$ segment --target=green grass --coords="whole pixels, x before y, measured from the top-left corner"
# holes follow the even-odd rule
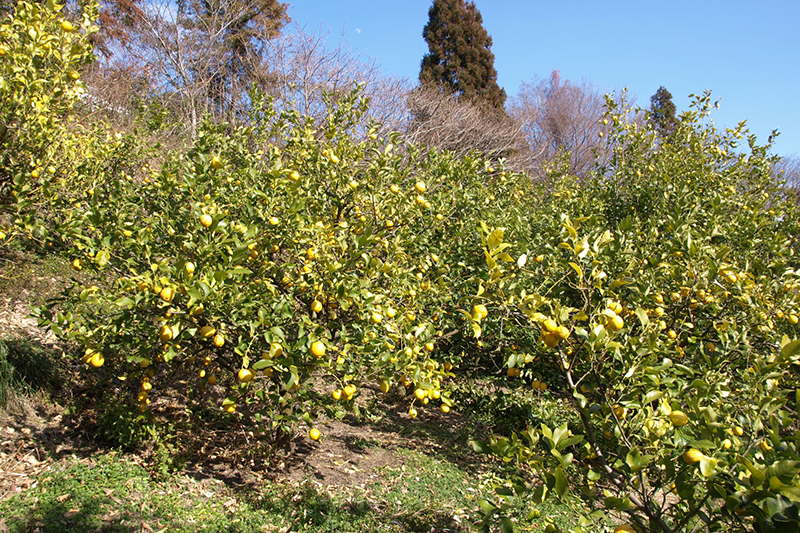
[[[392,533],[443,531],[469,531],[472,515],[479,497],[474,476],[453,464],[417,451],[397,450],[398,464],[380,468],[373,483],[363,487],[339,487],[330,493],[309,481],[291,484],[265,483],[257,489],[232,488],[217,480],[198,481],[185,475],[175,475],[160,481],[154,480],[148,471],[124,455],[113,452],[97,455],[87,460],[74,459],[40,478],[35,488],[0,502],[0,516],[4,516],[8,533],[21,533],[37,529],[43,533],[74,533],[90,531],[127,532],[146,530],[182,533],[206,531],[225,532],[299,531],[313,533],[334,533],[384,531]],[[518,532],[540,531],[533,520],[518,523]],[[550,516],[566,513],[563,509],[540,505],[541,512]]]
[[[30,531],[38,527],[41,532],[82,532],[95,530],[113,532],[140,531],[143,524],[155,531],[185,532],[208,531],[242,532],[280,530],[319,532],[369,531],[410,532],[429,532],[432,527],[453,526],[448,511],[465,501],[459,490],[435,494],[425,487],[431,475],[447,474],[445,485],[453,488],[454,475],[460,488],[464,486],[464,474],[450,466],[422,464],[418,461],[428,461],[409,451],[406,480],[387,489],[376,487],[374,491],[361,492],[357,490],[331,495],[308,483],[297,485],[276,485],[268,483],[258,492],[232,489],[221,483],[200,483],[186,476],[175,476],[165,481],[154,481],[147,471],[124,456],[114,453],[96,456],[93,462],[74,462],[62,470],[44,475],[37,487],[0,503],[0,515],[5,516],[9,533]],[[422,465],[424,472],[413,472]]]
[[[381,492],[382,496],[393,499],[403,497],[404,505],[396,509],[399,520],[386,525],[386,513],[357,494],[334,496],[319,491],[310,484],[295,486],[267,484],[260,492],[235,491],[222,484],[201,484],[185,476],[176,476],[164,482],[154,482],[146,470],[119,454],[111,453],[97,456],[93,462],[75,462],[63,470],[43,476],[37,488],[0,503],[0,515],[4,515],[10,532],[30,531],[37,527],[43,532],[81,532],[99,529],[103,531],[139,531],[143,523],[156,531],[163,529],[176,532],[217,531],[239,532],[262,531],[262,526],[269,525],[284,529],[292,525],[292,530],[314,532],[355,531],[429,531],[434,521],[444,522],[442,513],[419,512],[428,510],[431,503],[418,497],[428,494],[418,480],[401,488],[422,491],[410,500],[404,492],[396,491]]]
[[[18,397],[38,392],[42,392],[48,395],[61,387],[64,379],[64,369],[60,360],[61,352],[39,346],[23,338],[0,338],[0,409],[8,408],[11,401]]]

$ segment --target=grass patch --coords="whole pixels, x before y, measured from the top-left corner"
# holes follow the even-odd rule
[[[65,370],[61,362],[61,352],[38,345],[25,338],[0,338],[0,408],[7,409],[14,400],[26,395],[40,392],[50,395],[61,388],[65,379]]]
[[[31,251],[6,246],[0,252],[0,296],[14,300],[21,299],[32,306],[43,305],[47,299],[57,294],[77,273],[72,269],[70,261],[55,252],[45,252],[41,250]]]
[[[267,483],[259,492],[235,490],[219,482],[199,482],[187,476],[176,476],[164,481],[154,481],[145,469],[118,453],[109,453],[90,460],[74,462],[61,470],[42,476],[38,487],[0,503],[0,515],[4,516],[9,533],[20,533],[37,529],[43,533],[92,531],[125,532],[146,529],[176,532],[214,531],[223,532],[298,531],[321,533],[351,531],[427,532],[440,525],[453,523],[444,510],[453,507],[449,502],[442,505],[438,497],[432,498],[420,480],[401,487],[419,493],[411,497],[396,484],[394,490],[379,493],[387,501],[403,497],[402,505],[380,503],[366,493],[327,494],[308,482],[292,486]]]
[[[186,475],[175,475],[165,479],[154,479],[148,471],[127,456],[112,452],[81,460],[73,459],[41,477],[36,487],[0,502],[0,512],[9,533],[21,533],[36,530],[46,533],[82,533],[87,531],[126,532],[146,530],[182,533],[206,531],[227,532],[299,531],[313,533],[384,531],[391,533],[427,533],[431,531],[469,531],[473,512],[480,494],[474,487],[474,476],[451,463],[416,451],[400,449],[397,464],[377,469],[374,483],[361,487],[339,487],[329,490],[318,486],[309,480],[293,484],[264,482],[256,489],[231,487],[216,478],[198,480]],[[545,523],[537,521],[519,522],[518,532],[541,531]],[[539,507],[543,515],[553,516],[565,512],[545,505]]]

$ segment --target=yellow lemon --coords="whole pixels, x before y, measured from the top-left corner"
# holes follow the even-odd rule
[[[313,429],[310,429],[308,434],[309,438],[315,441],[319,440],[321,436],[321,434],[319,430],[315,428],[311,428]]]
[[[622,318],[618,315],[614,315],[614,317],[609,320],[607,325],[610,330],[615,331],[622,329],[624,326],[624,322]]]
[[[472,313],[473,319],[479,323],[484,317],[485,319],[488,315],[488,311],[485,305],[481,304],[476,304],[478,305],[473,306]]]
[[[326,352],[326,347],[324,343],[320,341],[314,341],[311,346],[311,350],[312,354],[315,358],[320,358],[324,356]]]
[[[164,287],[160,292],[160,296],[163,300],[167,302],[171,302],[174,298],[175,292],[171,287]]]
[[[552,348],[558,345],[559,341],[559,338],[557,334],[553,332],[549,332],[543,336],[543,341],[548,348]]]
[[[99,352],[94,352],[91,357],[90,362],[91,365],[97,368],[101,367],[104,363],[104,359],[103,355]]]
[[[207,339],[212,337],[215,335],[216,331],[214,327],[206,325],[201,328],[200,331],[201,336]]]
[[[682,460],[688,464],[694,464],[700,462],[705,456],[703,453],[696,449],[690,449],[685,451],[682,455]]]
[[[162,342],[167,342],[171,340],[173,336],[172,329],[166,325],[162,325],[159,332],[159,337]]]
[[[673,426],[678,427],[682,427],[688,423],[688,416],[684,412],[679,410],[676,410],[671,412],[668,416]]]
[[[237,376],[240,382],[244,383],[248,383],[252,380],[254,376],[254,372],[250,369],[246,368],[241,368],[238,372]]]
[[[282,345],[278,343],[272,343],[270,346],[270,353],[272,357],[276,357],[277,358],[282,356],[284,352]]]
[[[200,222],[202,226],[207,228],[211,226],[213,222],[213,218],[209,215],[207,214],[203,214],[200,218]]]
[[[216,334],[213,338],[213,342],[215,346],[220,347],[221,347],[225,344],[225,340],[223,335],[221,334]]]

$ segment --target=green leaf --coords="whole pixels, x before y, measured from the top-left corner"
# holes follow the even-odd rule
[[[251,368],[254,370],[262,370],[272,365],[272,362],[267,360],[261,359],[260,360],[254,363]]]
[[[501,520],[500,525],[500,529],[501,533],[513,533],[514,530],[513,525],[511,521],[508,517],[502,517]]]
[[[740,457],[738,463],[746,467],[750,473],[759,483],[763,483],[766,479],[766,475],[745,457]]]
[[[569,262],[569,266],[570,266],[575,270],[579,277],[579,279],[582,279],[583,275],[583,271],[579,265],[573,262]]]
[[[487,443],[479,440],[473,439],[469,441],[473,449],[477,453],[482,453],[486,454],[491,453],[491,449]]]
[[[555,469],[555,490],[557,495],[559,499],[563,499],[567,495],[569,491],[569,484],[567,479],[563,471],[561,465]]]
[[[642,403],[647,404],[655,401],[659,399],[664,396],[664,392],[657,390],[652,390],[647,392],[644,397]]]
[[[775,463],[768,467],[764,475],[768,478],[776,477],[781,479],[785,483],[790,483],[797,474],[800,473],[800,461],[783,460]]]
[[[645,310],[641,308],[636,308],[635,313],[641,324],[643,328],[647,327],[650,321],[648,316]]]
[[[498,508],[497,506],[485,499],[481,499],[477,502],[484,513],[494,513]]]
[[[800,339],[790,342],[782,347],[781,351],[781,355],[786,358],[791,358],[800,351]]]
[[[545,499],[548,493],[548,489],[546,485],[542,484],[536,489],[534,491],[531,496],[534,503],[542,503]]]
[[[653,455],[642,455],[637,448],[632,448],[626,456],[626,462],[633,472],[637,472],[645,467],[651,462],[654,457]]]
[[[702,440],[697,440],[689,442],[688,446],[702,450],[707,449],[711,449],[716,447],[715,443],[709,440],[705,439],[700,439]]]
[[[122,297],[115,301],[115,305],[119,307],[125,308],[129,308],[133,306],[134,302],[134,300],[128,297]]]
[[[491,253],[503,242],[504,233],[502,229],[497,229],[492,231],[487,240],[487,247]]]
[[[621,512],[623,512],[631,508],[631,501],[627,498],[607,497],[604,501],[605,507]]]
[[[704,456],[700,462],[700,471],[704,477],[711,477],[715,472],[719,460],[712,457]]]

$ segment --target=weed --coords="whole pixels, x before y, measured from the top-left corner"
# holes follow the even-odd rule
[[[14,338],[10,339],[0,339],[0,407],[7,408],[10,400],[20,395],[42,392],[49,394],[60,388],[64,380],[63,368],[55,351],[40,347],[26,339]]]
[[[101,403],[102,409],[100,413],[99,428],[99,436],[113,446],[129,451],[139,449],[157,434],[157,426],[149,413],[142,414],[137,412],[123,400],[111,399]]]

